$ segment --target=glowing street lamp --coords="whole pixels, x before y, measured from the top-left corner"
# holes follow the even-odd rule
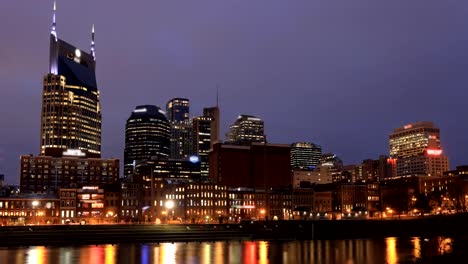
[[[265,209],[261,209],[260,211],[261,217],[263,220],[265,217],[266,210]]]
[[[33,201],[32,202],[33,209],[34,219],[35,224],[36,222],[36,208],[39,204],[39,201],[35,200]]]
[[[174,201],[170,200],[167,200],[165,203],[165,208],[166,208],[168,212],[168,214],[170,217],[171,218],[173,217],[173,213],[174,213],[173,209],[175,205]],[[171,214],[169,214],[170,211]]]
[[[169,200],[165,202],[165,205],[166,209],[170,210],[174,208],[174,201],[170,200]]]

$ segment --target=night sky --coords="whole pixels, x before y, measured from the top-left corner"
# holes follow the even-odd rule
[[[388,135],[395,128],[410,122],[427,120],[435,122],[441,129],[442,144],[452,167],[468,163],[467,111],[468,78],[468,1],[456,0],[164,0],[99,0],[57,1],[57,29],[59,37],[89,52],[91,23],[96,26],[97,74],[103,112],[102,143],[103,158],[123,158],[125,122],[134,107],[143,104],[153,104],[164,108],[167,101],[174,97],[185,97],[191,99],[191,116],[200,115],[203,107],[213,106],[216,101],[216,86],[219,84],[222,136],[239,114],[251,114],[264,119],[268,141],[274,143],[291,143],[297,141],[309,141],[322,145],[324,152],[334,152],[349,164],[388,153]],[[40,116],[42,77],[48,71],[49,37],[52,13],[52,0],[2,0],[0,4],[0,107],[1,117],[0,140],[0,174],[5,174],[8,184],[19,184],[19,158],[21,154],[39,154]]]

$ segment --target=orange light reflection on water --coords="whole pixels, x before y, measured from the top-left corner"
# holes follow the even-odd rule
[[[418,237],[413,237],[411,241],[413,245],[413,256],[416,258],[420,258],[421,256],[421,239]]]
[[[260,241],[259,244],[259,264],[267,264],[268,262],[268,243],[265,241]]]
[[[88,258],[87,262],[85,258],[81,259],[85,261],[84,263],[103,264],[104,258],[104,250],[102,246],[94,246],[90,247],[88,252],[89,252]]]
[[[257,263],[256,246],[256,242],[246,242],[245,246],[244,247],[244,252],[243,257],[244,255],[244,259],[243,263],[248,263],[252,264]]]
[[[398,259],[396,247],[396,242],[397,238],[393,237],[390,237],[385,239],[386,245],[386,260],[388,264],[396,264],[398,261]]]
[[[116,250],[114,245],[106,245],[104,250],[105,252],[105,264],[114,264],[116,260],[115,259],[115,252]]]
[[[213,262],[211,263],[223,263],[224,261],[224,243],[222,242],[216,242],[214,252],[215,252]]]

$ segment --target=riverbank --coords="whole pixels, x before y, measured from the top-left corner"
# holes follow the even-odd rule
[[[18,226],[0,227],[0,246],[64,245],[85,244],[147,243],[234,240],[302,240],[325,239],[350,239],[396,237],[419,237],[423,238],[440,236],[455,237],[468,235],[468,214],[459,214],[457,215],[426,217],[403,220],[305,220],[283,221],[249,221],[233,224],[169,225],[59,225],[37,226]]]

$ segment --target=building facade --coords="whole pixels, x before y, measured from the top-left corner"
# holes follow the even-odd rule
[[[405,177],[419,175],[442,177],[443,172],[449,170],[448,157],[444,155],[441,147],[440,136],[440,129],[435,126],[432,122],[417,122],[395,129],[393,133],[389,135],[390,157],[396,159],[396,171],[397,177]]]
[[[320,158],[322,154],[321,151],[321,147],[312,143],[302,142],[296,142],[291,145],[291,166],[293,170],[313,170],[320,162]]]
[[[136,165],[135,176],[141,178],[146,181],[150,181],[151,176],[158,180],[165,180],[171,182],[196,182],[200,181],[201,177],[201,162],[197,159],[192,158],[192,160],[175,160],[171,159],[146,161]]]
[[[210,127],[211,133],[211,137],[210,148],[212,148],[213,144],[221,142],[220,141],[220,111],[218,106],[213,107],[205,108],[203,110],[203,116],[211,119]]]
[[[147,160],[156,159],[168,159],[170,152],[170,125],[163,110],[153,105],[143,105],[141,106],[137,106],[132,112],[126,123],[125,138],[124,163],[124,175],[127,176],[133,173],[136,164]]]
[[[209,154],[211,147],[211,142],[212,134],[211,136],[212,118],[203,116],[201,117],[197,117],[192,119],[193,129],[193,153],[199,158],[201,165],[201,177],[207,180],[209,173]]]
[[[210,169],[209,174],[212,181],[230,187],[243,187],[252,188],[281,187],[290,186],[292,181],[291,177],[290,162],[290,145],[253,143],[248,146],[241,146],[217,143],[213,146],[213,150],[210,154]]]
[[[55,193],[60,188],[78,188],[91,185],[96,186],[101,186],[117,182],[119,178],[119,159],[104,159],[75,157],[71,156],[58,158],[47,156],[39,156],[21,155],[20,182],[20,187],[21,193]]]
[[[2,226],[8,225],[45,224],[60,224],[60,202],[57,197],[48,195],[44,196],[45,195],[22,195],[24,196],[6,197],[0,197],[0,221]]]
[[[229,131],[226,135],[226,140],[228,144],[243,145],[247,145],[253,143],[264,143],[266,140],[264,132],[264,122],[259,118],[254,116],[248,115],[240,115],[234,123],[230,126]]]
[[[298,188],[306,186],[310,186],[316,184],[327,184],[332,183],[336,173],[341,174],[341,172],[333,169],[332,167],[319,165],[318,167],[313,170],[292,170],[292,183],[294,188]]]
[[[170,127],[171,125],[170,132],[170,153],[169,157],[172,159],[187,159],[193,152],[193,127],[191,123],[187,123],[171,122]]]

